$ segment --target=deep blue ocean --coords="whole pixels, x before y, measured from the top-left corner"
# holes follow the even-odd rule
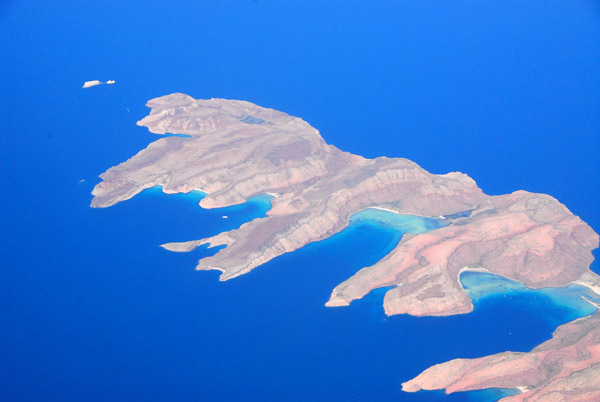
[[[197,239],[230,229],[267,212],[266,198],[218,211],[198,208],[199,194],[167,196],[154,189],[108,209],[90,209],[91,191],[102,171],[127,159],[157,137],[134,123],[146,115],[145,101],[177,90],[199,98],[221,97],[247,100],[301,117],[320,130],[325,140],[347,151],[367,156],[407,157],[434,173],[466,171],[487,194],[502,194],[520,189],[551,194],[599,231],[600,171],[600,6],[597,1],[493,1],[319,2],[260,1],[147,3],[139,1],[124,2],[12,1],[0,3],[0,184],[3,190],[0,206],[0,400],[5,401],[386,401],[492,401],[499,398],[489,391],[448,395],[439,392],[403,393],[399,385],[431,365],[458,357],[476,357],[507,350],[526,351],[549,338],[557,325],[589,312],[568,295],[524,291],[490,279],[498,293],[481,291],[472,314],[444,318],[384,317],[379,291],[344,308],[324,308],[333,286],[389,253],[402,234],[396,228],[361,219],[339,235],[278,258],[244,276],[220,283],[217,272],[195,272],[196,260],[215,251],[203,249],[178,255],[158,247],[163,242]],[[116,79],[116,84],[81,90],[83,81]],[[478,277],[465,277],[465,287],[480,291]]]

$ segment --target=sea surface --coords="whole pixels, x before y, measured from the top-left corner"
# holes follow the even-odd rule
[[[8,313],[13,328],[29,328],[3,335],[11,346],[4,355],[3,378],[10,383],[9,400],[33,400],[42,390],[50,400],[244,400],[464,401],[497,400],[493,391],[455,394],[447,397],[440,392],[402,393],[399,385],[430,365],[458,357],[476,357],[505,350],[526,351],[549,338],[556,325],[592,311],[573,301],[535,291],[509,289],[480,297],[472,314],[443,318],[385,317],[381,303],[384,292],[376,291],[344,308],[324,307],[332,289],[359,269],[373,264],[393,249],[404,231],[420,232],[436,227],[436,220],[402,216],[372,209],[356,215],[348,229],[330,238],[278,258],[241,277],[219,283],[218,272],[195,272],[195,261],[214,252],[203,248],[190,253],[172,253],[158,247],[160,243],[204,238],[240,226],[243,222],[264,215],[270,206],[270,196],[259,196],[242,205],[207,211],[197,205],[204,194],[164,195],[159,188],[149,189],[134,198],[107,209],[88,208],[90,183],[73,184],[71,196],[79,201],[68,214],[73,220],[56,227],[48,244],[29,243],[39,250],[21,258],[30,268],[30,281],[19,291],[38,295],[18,300]],[[51,262],[58,253],[61,263],[52,270],[43,270],[43,261],[31,261],[45,249]],[[465,282],[474,288],[478,283],[472,278]],[[25,387],[34,377],[36,388]],[[27,308],[31,314],[17,314]]]
[[[527,351],[549,338],[557,325],[592,311],[576,296],[581,289],[530,291],[497,277],[466,273],[460,279],[475,299],[473,313],[446,318],[385,317],[381,305],[383,288],[344,308],[324,308],[332,289],[362,267],[373,264],[391,250],[405,231],[431,230],[440,222],[390,216],[369,210],[353,219],[349,228],[331,238],[280,257],[235,280],[218,282],[218,272],[196,272],[195,261],[216,251],[205,247],[190,253],[171,253],[159,247],[161,243],[197,239],[229,230],[268,211],[269,197],[258,197],[243,205],[219,210],[202,210],[197,204],[202,194],[165,195],[155,188],[108,209],[90,209],[91,191],[104,170],[127,159],[159,137],[134,124],[149,112],[144,103],[154,97],[180,91],[198,98],[220,97],[246,100],[303,118],[320,131],[326,141],[343,150],[369,157],[408,157],[433,173],[466,172],[489,194],[504,194],[520,189],[551,194],[598,231],[600,227],[599,149],[600,103],[600,9],[594,1],[483,1],[333,2],[329,8],[317,1],[295,2],[248,1],[216,2],[174,1],[159,6],[140,1],[43,2],[26,0],[0,2],[0,185],[3,192],[0,201],[0,400],[5,401],[319,401],[495,401],[505,390],[444,395],[440,392],[402,393],[400,385],[431,365],[459,357],[476,357],[508,350]],[[82,89],[83,81],[116,79],[116,84]]]

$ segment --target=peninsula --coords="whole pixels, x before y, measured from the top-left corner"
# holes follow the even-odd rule
[[[600,278],[588,268],[593,259],[591,251],[598,247],[599,236],[584,222],[551,196],[521,191],[499,196],[488,196],[465,174],[454,172],[441,175],[431,174],[408,159],[382,157],[370,159],[344,152],[324,141],[317,130],[301,119],[243,101],[218,99],[198,100],[184,94],[177,93],[149,100],[150,114],[137,123],[157,134],[179,134],[158,139],[130,159],[106,171],[93,191],[92,207],[107,207],[128,199],[148,188],[160,185],[165,193],[185,193],[198,189],[208,194],[199,202],[202,208],[224,207],[242,203],[259,194],[277,194],[266,217],[252,220],[238,228],[209,238],[162,245],[167,250],[185,252],[207,243],[210,247],[225,245],[217,254],[198,261],[197,270],[221,270],[220,280],[227,280],[246,273],[278,256],[331,236],[347,227],[350,216],[366,208],[382,208],[405,214],[447,218],[447,225],[429,232],[405,236],[387,256],[372,266],[363,268],[333,289],[327,306],[344,306],[378,288],[388,287],[383,303],[386,314],[433,315],[437,316],[467,313],[474,308],[458,279],[461,269],[482,269],[523,283],[529,288],[562,287],[577,282],[599,292]],[[404,390],[443,389],[450,391],[499,387],[522,388],[526,392],[506,399],[532,401],[589,399],[590,395],[600,395],[600,384],[597,380],[600,367],[600,335],[597,314],[559,327],[554,338],[528,353],[508,353],[467,361],[452,361],[429,369],[415,379],[404,384]],[[561,362],[560,370],[548,365],[547,361]],[[565,398],[547,399],[551,392]]]

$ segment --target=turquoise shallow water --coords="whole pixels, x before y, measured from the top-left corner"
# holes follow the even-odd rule
[[[393,228],[399,232],[417,234],[422,233],[448,225],[448,220],[415,216],[411,215],[400,214],[385,210],[373,208],[368,208],[354,214],[350,218],[350,224],[354,225],[366,223]]]
[[[528,289],[522,283],[510,280],[501,276],[480,272],[463,272],[459,279],[476,306],[497,302],[501,298],[517,304],[521,304],[525,309],[527,305],[533,306],[546,305],[548,309],[556,309],[560,314],[560,320],[551,315],[547,316],[550,323],[556,325],[595,313],[598,309],[583,297],[594,302],[600,302],[599,296],[588,288],[580,285],[574,284],[561,288]]]

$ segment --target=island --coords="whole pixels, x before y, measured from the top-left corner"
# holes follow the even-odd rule
[[[375,289],[387,289],[382,304],[387,315],[439,316],[469,313],[474,306],[458,278],[466,270],[484,271],[518,281],[530,288],[564,287],[577,282],[600,295],[600,277],[591,271],[592,252],[600,243],[593,229],[551,196],[523,191],[497,196],[485,195],[472,179],[463,173],[431,174],[409,159],[382,157],[369,159],[343,151],[325,142],[317,130],[301,119],[244,101],[219,99],[197,100],[181,92],[149,100],[150,114],[137,123],[154,133],[164,135],[128,160],[109,169],[100,176],[102,180],[93,190],[92,207],[107,207],[131,198],[145,189],[160,186],[165,193],[187,193],[196,189],[207,194],[200,202],[202,208],[216,208],[240,204],[257,195],[274,194],[267,216],[252,220],[238,228],[209,238],[163,244],[164,249],[184,253],[202,245],[225,246],[214,255],[200,260],[197,270],[220,270],[220,280],[228,280],[244,274],[279,256],[332,236],[348,226],[351,216],[368,208],[379,208],[403,214],[438,218],[445,223],[438,228],[420,234],[406,234],[389,254],[372,266],[363,268],[332,290],[327,306],[346,306]],[[509,401],[600,400],[600,331],[598,324],[600,312],[559,327],[551,340],[526,353],[507,353],[470,360],[459,359],[435,366],[403,385],[403,390],[444,389],[448,392],[496,387],[521,389],[523,393],[505,398]]]

